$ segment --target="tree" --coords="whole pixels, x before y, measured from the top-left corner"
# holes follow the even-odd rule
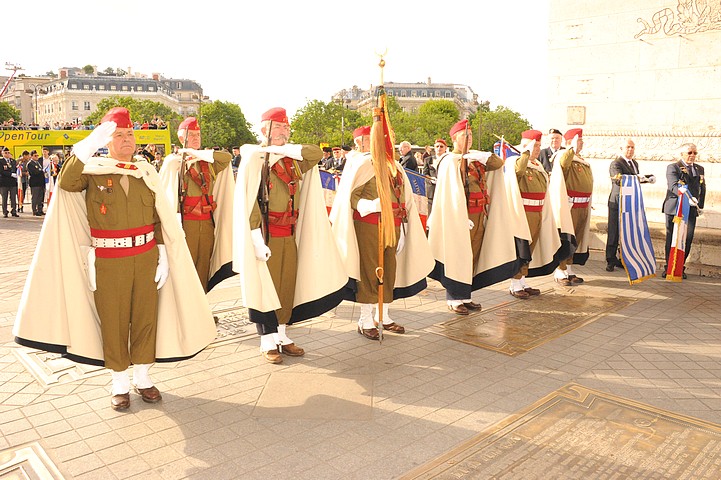
[[[21,114],[19,110],[18,110],[7,102],[0,102],[0,123],[12,119],[16,120],[18,124],[21,118]]]
[[[115,74],[115,72],[113,68],[112,67],[108,67],[102,72],[106,75],[110,76],[114,76]]]
[[[85,74],[90,75],[94,73],[95,69],[92,65],[89,64],[85,66],[82,69]]]
[[[295,114],[291,120],[292,131],[291,136],[291,142],[298,143],[314,144],[327,143],[338,146],[345,144],[352,145],[352,131],[363,124],[360,115],[357,111],[348,109],[336,102],[325,102],[318,100],[311,100]],[[343,138],[340,137],[343,132]]]
[[[449,100],[430,100],[419,107],[418,113],[414,115],[416,128],[410,133],[408,141],[417,145],[432,145],[439,136],[444,137],[450,129],[459,119],[459,111],[454,103]]]
[[[229,148],[235,145],[242,145],[248,143],[258,143],[258,138],[251,132],[251,125],[246,119],[239,106],[230,102],[215,101],[211,103],[202,104],[199,119],[202,136],[202,144],[203,148],[217,146]],[[177,123],[174,128],[177,132]]]
[[[152,120],[156,116],[160,117],[167,124],[171,134],[171,143],[178,143],[177,134],[176,136],[177,128],[183,117],[176,113],[169,107],[161,103],[148,100],[144,100],[140,101],[128,96],[113,96],[102,100],[98,103],[95,111],[85,119],[84,124],[88,125],[93,124],[97,124],[109,109],[115,107],[123,107],[129,110],[131,119],[141,123]]]
[[[504,106],[499,106],[493,111],[481,109],[480,122],[480,128],[481,132],[480,136],[478,135],[479,127],[479,120],[478,115],[474,115],[471,121],[472,130],[474,134],[474,138],[479,137],[474,143],[480,142],[479,150],[486,151],[491,151],[494,143],[498,140],[494,135],[504,136],[505,140],[512,144],[517,145],[521,139],[521,133],[526,130],[531,129],[531,124],[521,114],[510,109]]]
[[[49,71],[47,72],[46,72],[45,76],[50,77],[57,77],[57,76],[53,71]]]

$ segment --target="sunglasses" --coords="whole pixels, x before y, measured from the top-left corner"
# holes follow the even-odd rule
[[[699,153],[696,151],[688,151],[687,154],[690,155],[696,155]]]

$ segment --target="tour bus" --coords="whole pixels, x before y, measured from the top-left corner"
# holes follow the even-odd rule
[[[0,130],[0,147],[4,146],[9,148],[14,158],[18,158],[24,150],[30,151],[35,150],[42,156],[42,148],[47,147],[51,153],[62,154],[64,159],[68,157],[73,145],[88,136],[93,130]],[[154,144],[163,157],[170,153],[170,133],[168,129],[156,130],[134,130],[137,147],[143,147],[149,144]]]

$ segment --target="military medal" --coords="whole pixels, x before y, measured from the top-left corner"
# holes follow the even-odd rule
[[[100,214],[105,215],[107,211],[106,205],[103,202],[99,208]]]
[[[110,188],[113,186],[113,182],[111,178],[108,178],[107,181],[107,187]]]

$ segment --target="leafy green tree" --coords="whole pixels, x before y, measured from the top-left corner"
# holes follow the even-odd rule
[[[476,147],[483,151],[491,151],[494,143],[498,140],[494,135],[503,136],[505,140],[512,144],[517,145],[520,141],[522,132],[531,128],[531,123],[519,113],[512,110],[504,106],[499,106],[493,111],[481,109],[480,122],[478,115],[474,115],[471,121],[471,125],[473,130],[475,145],[480,139],[480,147]],[[480,124],[480,137],[478,134]]]
[[[363,124],[360,115],[357,111],[348,109],[335,102],[325,102],[318,100],[311,100],[294,115],[291,120],[291,142],[298,143],[315,144],[326,143],[339,146],[343,144],[352,145],[352,131]]]
[[[258,143],[258,139],[251,130],[251,125],[246,119],[239,106],[230,102],[214,101],[214,102],[201,105],[199,121],[201,128],[203,148],[217,146],[229,149],[235,145],[242,145],[248,143]],[[174,128],[177,132],[177,123]]]
[[[89,64],[85,66],[82,69],[85,74],[89,75],[93,73],[95,69],[94,68],[92,65]]]
[[[19,123],[21,118],[21,112],[7,102],[0,102],[0,123],[12,119]]]
[[[57,76],[53,71],[49,71],[47,72],[46,72],[45,76],[50,77],[57,77]]]
[[[103,99],[98,103],[95,111],[85,119],[84,124],[88,125],[93,124],[97,124],[109,109],[115,107],[123,107],[129,110],[131,119],[141,123],[152,120],[156,116],[160,117],[167,125],[171,133],[171,143],[178,143],[177,134],[177,127],[184,117],[176,113],[169,107],[161,103],[148,100],[138,100],[128,96],[114,96]]]

